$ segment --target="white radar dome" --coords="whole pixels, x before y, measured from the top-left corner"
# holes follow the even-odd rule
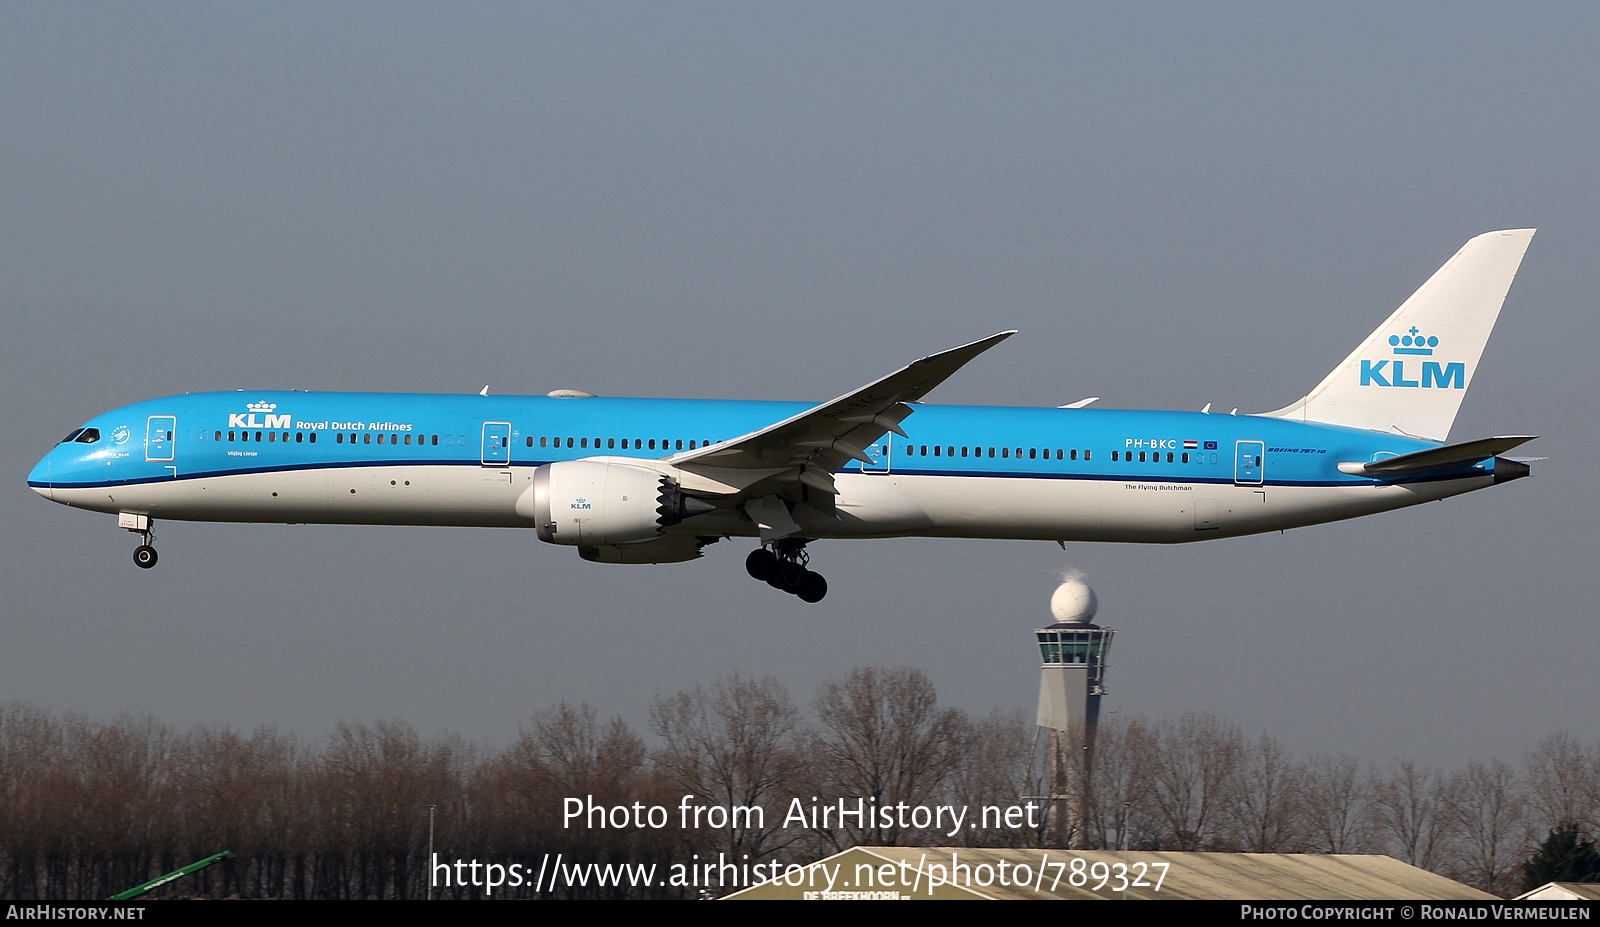
[[[1057,622],[1063,623],[1086,624],[1092,621],[1097,611],[1098,604],[1096,595],[1091,587],[1080,580],[1073,579],[1062,583],[1051,596],[1050,605],[1051,611]]]

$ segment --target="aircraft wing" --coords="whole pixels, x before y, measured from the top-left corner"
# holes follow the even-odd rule
[[[665,458],[666,462],[685,469],[754,470],[773,472],[797,470],[801,483],[833,494],[832,475],[853,460],[870,461],[864,450],[890,431],[903,435],[898,423],[914,411],[905,403],[918,401],[968,362],[1016,332],[1011,330],[916,360],[897,371],[856,390],[777,423],[733,439]]]

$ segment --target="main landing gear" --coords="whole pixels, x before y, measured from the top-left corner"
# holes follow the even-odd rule
[[[746,569],[751,577],[796,596],[808,603],[820,602],[827,593],[827,583],[822,575],[807,569],[809,558],[804,549],[805,540],[781,539],[772,544],[772,549],[762,548],[755,550],[746,559]]]

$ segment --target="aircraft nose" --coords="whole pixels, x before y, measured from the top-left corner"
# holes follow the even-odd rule
[[[48,453],[32,470],[28,476],[28,485],[37,493],[47,499],[53,501],[53,496],[50,472],[50,457]]]

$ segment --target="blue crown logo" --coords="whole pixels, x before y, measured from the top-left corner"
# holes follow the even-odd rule
[[[1420,336],[1418,327],[1412,326],[1406,335],[1391,335],[1388,340],[1390,345],[1394,347],[1393,353],[1397,355],[1419,355],[1432,356],[1434,348],[1438,346],[1440,339],[1436,336]]]

